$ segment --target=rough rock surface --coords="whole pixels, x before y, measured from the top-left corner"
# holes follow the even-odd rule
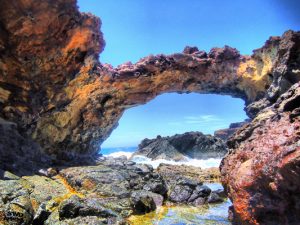
[[[41,152],[40,146],[19,130],[17,124],[15,123],[4,120],[0,116],[0,172],[1,168],[9,171],[13,171],[17,174],[32,174],[33,172],[46,165],[49,164],[50,158],[46,155]],[[0,173],[0,179],[2,174]]]
[[[229,139],[232,135],[248,122],[249,122],[248,120],[243,122],[231,123],[229,127],[230,128],[217,130],[214,132],[214,136],[221,139],[225,141]]]
[[[127,63],[116,68],[98,63],[98,56],[105,44],[100,29],[101,21],[90,14],[79,13],[75,0],[15,0],[13,1],[1,1],[0,14],[0,115],[6,122],[1,122],[0,135],[14,135],[18,138],[5,138],[0,147],[1,160],[0,165],[3,170],[19,170],[26,160],[34,162],[43,152],[55,159],[71,160],[96,153],[100,144],[106,139],[115,127],[124,110],[135,105],[142,104],[165,92],[189,92],[225,94],[244,99],[247,105],[246,112],[254,120],[236,133],[228,143],[231,151],[224,160],[221,168],[224,183],[234,204],[234,218],[241,224],[296,224],[299,220],[299,132],[299,85],[284,94],[294,84],[300,81],[300,32],[287,31],[280,37],[271,37],[262,48],[255,50],[252,56],[241,56],[237,50],[227,46],[223,48],[214,48],[207,53],[191,47],[185,48],[184,52],[167,56],[163,55],[151,56],[142,59],[136,64]],[[31,221],[33,206],[29,200],[32,188],[21,180],[17,180],[5,172],[0,173],[6,179],[3,187],[10,189],[0,193],[10,193],[0,200],[0,204],[14,212],[14,218],[21,219],[26,222]],[[79,219],[84,223],[97,224],[99,218],[89,215],[85,217],[78,217],[69,223],[77,223]],[[55,224],[59,214],[51,213],[49,224]],[[48,215],[48,211],[41,208],[37,221]],[[20,162],[19,154],[24,154],[24,161]],[[30,151],[30,145],[35,146],[29,155],[25,156]],[[16,143],[24,143],[24,150]],[[79,204],[88,204],[84,201]]]
[[[222,181],[233,203],[233,212],[235,221],[239,224],[275,224],[299,224],[300,218],[300,208],[299,204],[300,196],[300,83],[293,86],[284,94],[278,99],[276,103],[260,112],[253,121],[238,131],[228,142],[230,149],[229,154],[222,160],[221,167]]]
[[[184,160],[188,157],[194,159],[220,158],[224,156],[227,152],[227,148],[225,143],[220,139],[210,135],[205,135],[200,132],[187,132],[183,134],[177,134],[173,136],[164,137],[158,136],[154,139],[145,139],[139,144],[138,149],[133,155],[143,155],[154,160],[157,159],[175,160],[176,161]]]
[[[218,168],[214,167],[206,169],[202,169],[198,167],[183,165],[171,165],[162,163],[157,167],[156,171],[162,176],[169,186],[174,184],[174,183],[177,179],[182,178],[193,180],[201,183],[202,181],[209,182],[219,182],[220,180],[220,172]]]
[[[260,104],[250,104],[246,111],[253,117],[258,110],[274,101],[295,82],[300,79],[296,55],[298,47],[299,33],[288,31],[281,37],[271,37],[262,48],[255,50],[252,56],[242,56],[236,49],[226,46],[222,48],[214,48],[208,53],[186,48],[184,52],[167,56],[163,55],[151,56],[141,59],[137,64],[126,63],[116,68],[99,64],[98,57],[104,46],[103,36],[100,30],[101,20],[89,14],[79,13],[75,0],[47,0],[42,2],[31,0],[16,0],[13,5],[8,1],[1,1],[0,21],[0,117],[16,123],[42,147],[44,151],[59,158],[73,158],[80,155],[91,155],[96,153],[99,146],[112,132],[125,109],[148,101],[165,92],[189,92],[225,94],[242,98],[249,104],[257,100],[264,99]]]
[[[143,214],[154,210],[169,200],[177,204],[182,203],[193,204],[198,206],[208,203],[209,199],[215,196],[208,187],[206,187],[201,183],[210,181],[208,174],[210,171],[201,170],[200,168],[181,169],[174,166],[161,165],[160,169],[155,172],[151,166],[139,164],[129,161],[125,158],[104,158],[93,166],[74,167],[62,168],[56,168],[57,174],[49,174],[49,177],[39,175],[35,175],[19,177],[6,171],[0,171],[3,175],[0,180],[0,224],[29,224],[40,225],[44,224],[48,225],[59,224],[126,224],[126,218],[133,214]],[[173,171],[177,171],[177,177],[173,176]],[[167,182],[164,177],[168,177]],[[191,175],[193,170],[194,176]]]
[[[218,168],[200,169],[202,168],[197,167],[182,165],[180,166],[176,165],[160,164],[156,171],[156,172],[160,174],[165,181],[168,189],[167,198],[170,201],[169,204],[176,203],[185,204],[189,204],[195,206],[199,206],[208,203],[222,202],[225,196],[221,197],[220,193],[212,192],[210,188],[205,185],[203,185],[203,181],[208,182],[219,182],[220,174]]]

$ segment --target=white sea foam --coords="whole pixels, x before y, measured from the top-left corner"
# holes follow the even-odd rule
[[[160,159],[156,160],[151,160],[150,158],[140,155],[136,155],[131,158],[132,154],[134,154],[132,152],[118,151],[104,156],[108,156],[116,158],[118,157],[125,156],[133,161],[137,163],[144,164],[149,164],[153,166],[153,168],[156,168],[162,163],[174,165],[187,165],[191,166],[200,167],[204,169],[206,168],[217,167],[220,165],[221,159],[217,158],[201,159],[202,160],[196,159],[192,159],[186,158],[186,160],[182,161],[176,161]]]
[[[117,152],[111,153],[107,155],[104,156],[106,156],[115,158],[123,156],[126,156],[128,160],[132,155],[133,153],[131,152],[119,151]]]
[[[204,169],[206,168],[217,167],[220,165],[221,159],[213,158],[205,159],[201,160],[197,159],[190,159],[188,158],[184,161],[174,161],[162,159],[155,160],[151,160],[151,159],[144,156],[139,155],[135,155],[131,160],[137,163],[145,164],[149,164],[153,166],[153,168],[156,168],[162,163],[174,165],[187,165],[191,166],[200,167]]]

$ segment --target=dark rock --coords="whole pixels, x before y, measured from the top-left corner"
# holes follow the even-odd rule
[[[192,202],[198,198],[200,198],[198,197],[204,198],[209,196],[211,192],[211,189],[208,187],[204,185],[198,185],[194,190],[191,196],[188,201],[191,202]]]
[[[206,198],[200,197],[198,198],[193,201],[193,205],[196,206],[201,206],[205,204],[206,202]]]
[[[133,191],[131,195],[131,200],[135,213],[147,213],[152,211],[156,209],[157,207],[162,205],[163,201],[163,196],[147,191]]]
[[[219,189],[212,191],[217,194],[222,198],[226,198],[227,196],[227,194],[224,189]]]
[[[176,185],[171,192],[169,196],[170,201],[172,201],[178,203],[183,203],[187,202],[191,195],[193,191],[193,189],[188,186],[180,185]]]
[[[200,50],[196,47],[194,47],[186,46],[183,51],[184,54],[192,54],[197,52]]]
[[[115,212],[102,206],[102,202],[98,199],[94,198],[89,198],[84,200],[84,204],[82,206],[79,210],[79,216],[95,216],[103,218],[119,217],[118,216]]]
[[[16,123],[9,122],[0,118],[0,169],[7,171],[11,171],[17,175],[23,175],[32,174],[40,168],[49,165],[51,161],[49,157],[43,154],[39,145],[32,140],[27,135],[20,131]]]
[[[227,151],[226,145],[221,139],[214,137],[210,135],[205,135],[200,132],[188,132],[183,134],[179,134],[169,137],[161,137],[154,139],[145,139],[141,142],[137,151],[134,155],[143,155],[148,157],[152,159],[163,159],[179,161],[179,160],[183,160],[187,157],[198,159],[205,159],[213,157],[221,157],[225,155]]]
[[[209,195],[209,196],[207,200],[208,203],[219,203],[224,201],[217,193],[213,192]]]
[[[214,136],[221,139],[225,141],[227,140],[237,131],[243,126],[249,122],[247,119],[246,121],[242,122],[234,123],[230,124],[229,128],[225,129],[216,130],[214,133]]]
[[[151,181],[144,185],[143,189],[147,191],[151,191],[151,192],[160,194],[161,195],[165,196],[166,192],[167,194],[168,189],[164,181],[152,181],[151,179]]]
[[[204,51],[198,51],[194,53],[195,56],[202,59],[207,58],[207,53]]]
[[[46,208],[47,204],[46,203],[42,203],[39,207],[37,211],[34,216],[32,224],[35,225],[45,224],[43,223],[47,220],[51,213],[51,211]]]
[[[179,178],[179,179],[175,181],[177,185],[190,186],[188,187],[195,188],[198,184],[199,186],[199,182],[196,181],[185,177],[183,177]]]
[[[80,208],[83,208],[81,200],[78,196],[74,195],[73,194],[70,198],[62,202],[59,207],[59,217],[62,219],[74,218],[78,216],[79,216],[79,212]]]
[[[156,168],[157,173],[159,173],[166,183],[169,188],[176,185],[179,181],[182,184],[187,184],[194,188],[198,185],[202,185],[204,181],[207,182],[215,182],[219,180],[220,178],[220,173],[219,168],[214,168],[202,169],[198,167],[183,165],[172,165],[161,163],[157,169]]]

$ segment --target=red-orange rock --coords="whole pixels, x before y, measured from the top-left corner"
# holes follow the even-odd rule
[[[299,224],[300,218],[300,207],[299,203],[300,195],[300,83],[295,85],[272,106],[267,108],[258,114],[256,118],[249,124],[241,129],[230,139],[228,143],[231,148],[230,152],[223,160],[221,164],[221,169],[222,181],[226,188],[233,203],[235,220],[239,224]]]

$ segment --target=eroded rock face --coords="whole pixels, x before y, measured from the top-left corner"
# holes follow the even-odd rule
[[[243,122],[231,123],[229,127],[230,128],[228,128],[217,130],[214,132],[214,136],[221,139],[225,141],[229,139],[232,135],[248,122],[250,122],[250,120],[247,120]]]
[[[159,136],[154,139],[145,139],[139,144],[138,149],[133,155],[143,155],[152,159],[152,160],[161,159],[180,161],[181,160],[186,160],[186,158],[198,159],[219,158],[223,157],[227,153],[227,149],[226,144],[222,140],[211,135],[205,135],[200,132],[187,132],[183,134],[177,134],[173,136],[163,137]]]
[[[69,160],[86,155],[96,154],[100,145],[117,125],[117,122],[126,108],[145,103],[163,92],[189,92],[225,94],[244,99],[247,105],[246,112],[254,120],[238,132],[229,142],[230,152],[223,162],[222,167],[223,182],[233,201],[235,218],[240,224],[296,224],[299,219],[299,150],[299,85],[294,86],[290,91],[284,94],[291,86],[300,81],[300,33],[291,31],[284,33],[282,37],[271,37],[262,48],[255,50],[252,56],[243,56],[235,49],[229,47],[215,48],[206,53],[195,48],[186,48],[184,52],[167,56],[163,55],[151,56],[142,59],[134,65],[127,63],[116,68],[98,63],[98,55],[103,49],[104,43],[100,28],[101,23],[99,19],[89,14],[79,13],[75,0],[16,0],[12,1],[1,1],[0,16],[0,117],[6,121],[0,131],[8,136],[12,134],[17,136],[17,142],[24,141],[26,147],[33,140],[39,145],[35,149],[40,149],[52,158]],[[3,188],[11,188],[8,202],[0,202],[2,206],[11,207],[12,212],[21,213],[23,221],[28,222],[32,220],[34,207],[30,203],[31,186],[25,186],[15,181],[11,181],[11,186],[5,181]],[[71,218],[69,222],[76,223],[80,220],[86,223],[100,223],[99,219],[89,214],[87,217]],[[18,157],[6,161],[1,157],[0,166],[10,170],[19,162]],[[48,224],[55,224],[59,212],[48,218]],[[14,138],[3,139],[6,145],[13,146],[16,142]],[[8,149],[1,145],[0,156],[6,156]],[[11,149],[17,154],[25,152],[17,146]],[[41,209],[40,219],[48,214]],[[15,198],[22,206],[12,203]],[[79,204],[88,204],[84,201]]]
[[[75,156],[96,153],[100,145],[117,125],[117,122],[126,108],[149,101],[159,94],[166,92],[190,92],[228,94],[237,97],[243,98],[248,104],[265,97],[263,107],[273,101],[293,83],[300,79],[295,57],[299,48],[298,44],[299,34],[291,31],[287,32],[281,37],[274,37],[269,39],[264,47],[255,51],[251,57],[240,55],[237,50],[226,46],[222,48],[214,48],[208,53],[192,48],[186,48],[184,52],[168,56],[163,55],[151,56],[142,59],[137,63],[133,65],[129,63],[113,68],[108,65],[101,65],[98,61],[98,56],[104,47],[104,43],[100,27],[101,23],[99,19],[91,15],[78,12],[75,0],[64,1],[60,0],[39,2],[35,1],[16,0],[13,5],[8,2],[2,2],[0,14],[0,74],[0,116],[7,120],[15,122],[34,139],[37,143],[41,145],[44,151],[59,158],[71,158]],[[250,115],[254,116],[258,105],[249,105],[248,111]]]
[[[300,220],[300,209],[299,205],[300,193],[300,110],[300,83],[296,84],[278,99],[276,103],[260,112],[253,121],[238,131],[228,142],[230,149],[229,154],[226,156],[221,164],[222,181],[229,193],[229,196],[233,202],[235,221],[239,224],[298,224]]]

